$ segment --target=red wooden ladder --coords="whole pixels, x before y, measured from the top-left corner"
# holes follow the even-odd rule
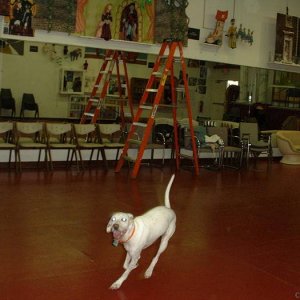
[[[163,42],[144,92],[141,98],[137,111],[135,115],[124,146],[122,154],[117,164],[115,171],[119,173],[126,160],[134,164],[131,175],[132,178],[136,178],[138,174],[144,152],[151,134],[157,111],[163,94],[166,81],[169,75],[170,80],[172,100],[172,111],[174,131],[174,145],[176,156],[176,166],[179,170],[180,160],[180,153],[178,137],[178,124],[176,115],[177,109],[176,91],[173,66],[175,62],[179,62],[181,66],[186,102],[190,131],[192,136],[194,136],[194,131],[192,121],[192,115],[190,97],[188,86],[185,61],[183,55],[183,47],[181,42],[168,39]],[[192,138],[193,161],[196,175],[199,175],[198,157],[195,139]],[[128,151],[132,143],[139,146],[136,158],[128,157]],[[144,133],[142,140],[138,141],[133,138],[139,127],[143,127]],[[140,122],[141,117],[147,115],[147,122]],[[179,57],[174,56],[177,49],[179,52]],[[159,78],[159,83],[158,88],[154,86]],[[154,96],[154,100],[151,102],[150,98]]]
[[[119,107],[119,112],[122,124],[124,127],[125,121],[124,106],[128,103],[131,116],[133,119],[133,108],[132,104],[130,84],[129,84],[127,68],[125,56],[122,51],[112,50],[107,50],[105,56],[104,61],[101,67],[83,114],[81,118],[80,123],[96,123],[100,115],[101,109],[105,109],[105,106],[112,107]],[[116,66],[116,73],[118,93],[117,97],[112,98],[108,96],[107,92],[111,81],[111,76],[113,72]],[[124,73],[124,79],[125,83],[121,81],[120,68],[121,63],[123,65]],[[126,84],[127,94],[128,95],[124,95],[123,88]],[[109,97],[109,103],[106,103],[108,99]]]

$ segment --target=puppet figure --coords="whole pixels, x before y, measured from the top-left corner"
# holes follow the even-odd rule
[[[106,5],[101,16],[101,19],[98,25],[96,32],[96,37],[103,38],[106,40],[110,40],[112,38],[111,31],[112,16],[111,12],[112,8],[112,3],[111,5],[110,3]]]
[[[235,25],[235,19],[231,19],[231,25],[228,30],[226,36],[228,36],[228,46],[233,49],[236,48],[237,32],[237,27]]]
[[[134,2],[130,4],[124,9],[124,10],[122,14],[121,29],[122,35],[124,40],[134,41],[138,40],[137,34],[138,32],[138,17]]]

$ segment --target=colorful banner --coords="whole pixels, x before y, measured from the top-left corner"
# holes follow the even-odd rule
[[[102,38],[106,40],[113,39],[118,39],[139,42],[153,43],[154,15],[154,1],[138,0],[140,1],[124,0],[98,1],[99,0],[78,0],[77,3],[76,26],[76,33],[80,35]]]

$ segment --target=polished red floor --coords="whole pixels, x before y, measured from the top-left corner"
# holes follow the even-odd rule
[[[257,170],[240,171],[226,170],[219,172],[201,169],[199,177],[194,177],[191,172],[182,170],[177,173],[171,192],[171,204],[177,214],[177,229],[166,251],[162,254],[151,279],[144,279],[143,274],[157,248],[157,243],[143,252],[138,268],[133,271],[118,291],[109,290],[109,286],[120,276],[125,255],[122,245],[116,248],[111,245],[111,236],[104,231],[111,213],[115,211],[129,211],[137,215],[163,202],[164,190],[172,172],[168,166],[163,170],[143,167],[137,179],[129,180],[126,168],[118,175],[112,170],[107,172],[93,169],[83,172],[58,170],[51,173],[33,170],[24,170],[20,176],[2,169],[0,173],[1,204],[0,209],[0,300],[46,300],[117,299],[124,300],[141,299],[256,300],[287,300],[300,299],[300,166],[286,166],[275,162],[268,171],[264,163],[260,162]]]

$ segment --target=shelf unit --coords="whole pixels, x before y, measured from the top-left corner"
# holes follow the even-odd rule
[[[300,108],[300,85],[296,85],[300,83],[300,74],[281,71],[274,71],[274,84],[271,85],[272,91],[272,105],[277,106],[281,106],[293,108]]]
[[[72,95],[70,94],[76,95],[80,95],[84,94],[84,82],[85,80],[84,76],[84,72],[83,70],[75,69],[63,69],[65,68],[61,69],[60,84],[60,93],[63,94],[67,94]]]
[[[88,100],[88,96],[82,95],[70,95],[69,98],[69,112],[68,117],[71,118],[80,119],[81,117]]]

